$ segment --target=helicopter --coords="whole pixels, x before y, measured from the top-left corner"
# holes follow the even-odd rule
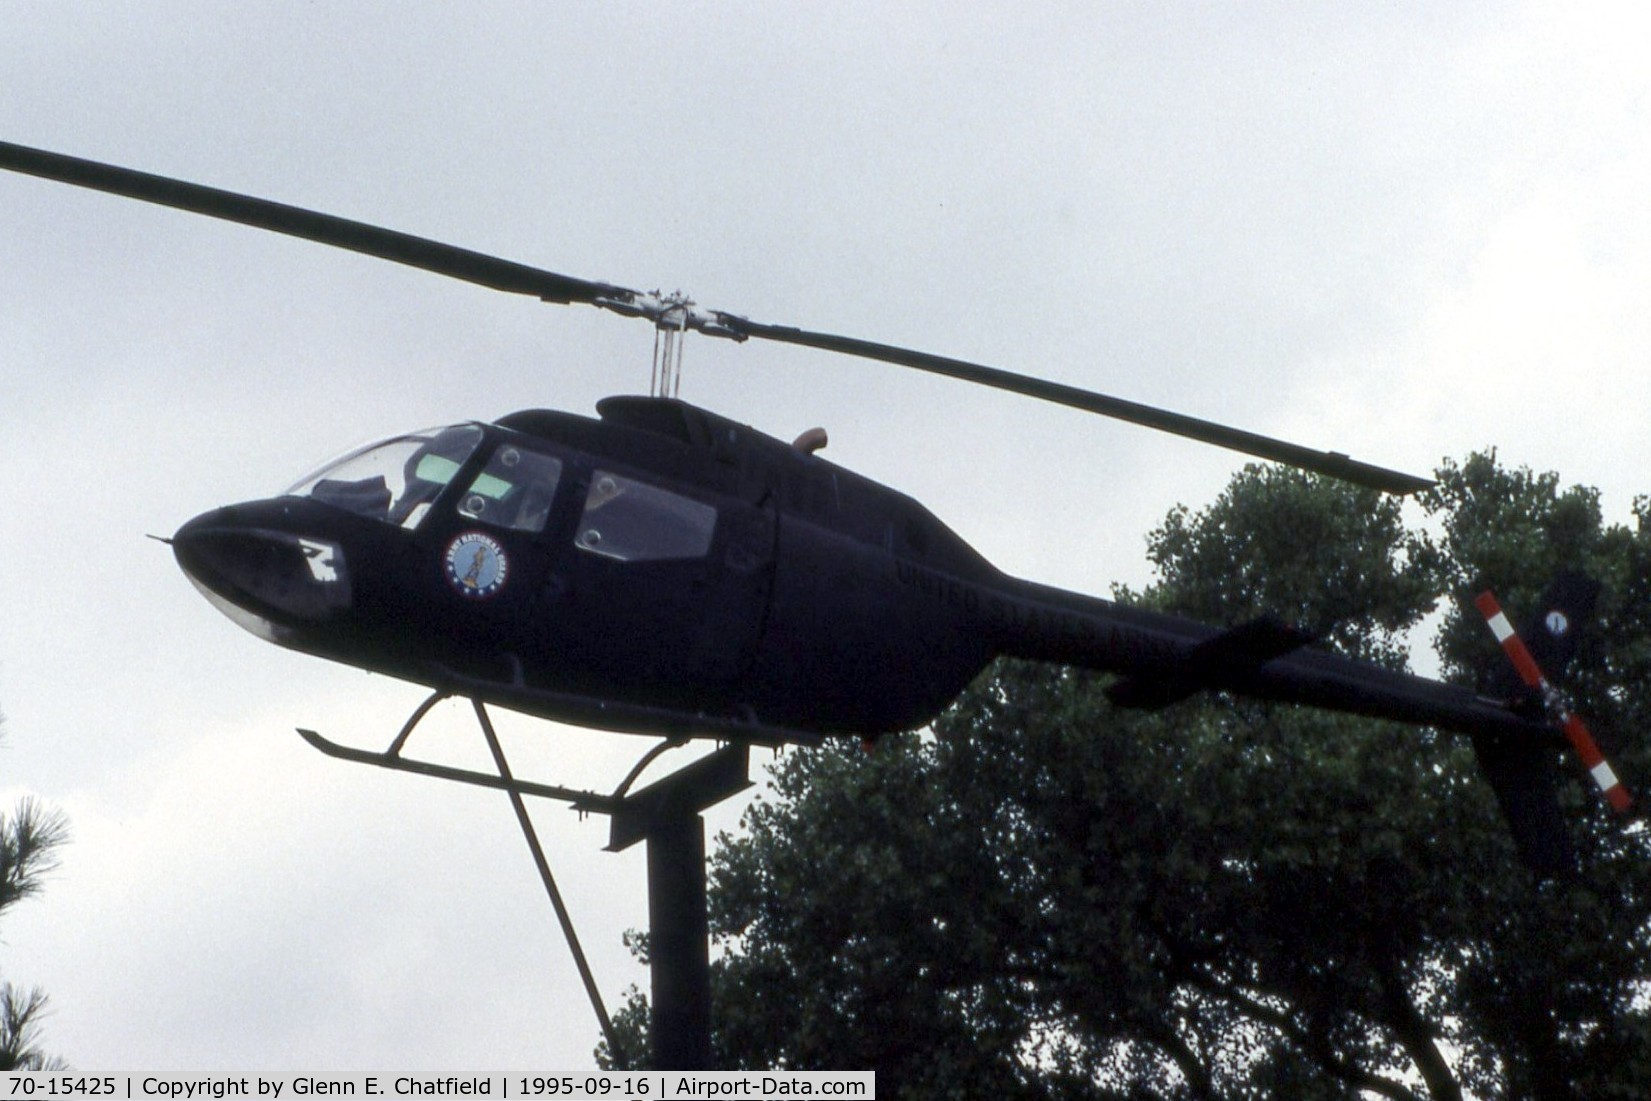
[[[821,433],[788,442],[671,396],[617,396],[598,402],[596,418],[542,408],[411,432],[356,449],[301,478],[283,495],[216,508],[185,523],[169,541],[181,569],[212,604],[238,625],[275,644],[538,717],[611,731],[779,745],[846,735],[867,740],[927,724],[998,656],[1058,663],[1116,674],[1105,693],[1119,707],[1160,708],[1211,690],[1423,725],[1470,736],[1528,862],[1549,870],[1567,861],[1552,773],[1553,750],[1564,743],[1550,685],[1509,680],[1484,693],[1315,649],[1311,636],[1272,617],[1223,628],[1023,580],[1000,571],[915,499],[820,457]],[[0,142],[1,168],[296,236],[546,302],[591,305],[652,322],[661,333],[789,343],[915,368],[1082,409],[1400,495],[1431,484],[1429,480],[1162,409],[949,357],[750,319],[668,295],[571,277],[328,214],[42,150]],[[1520,636],[1547,675],[1562,669],[1591,613],[1596,587],[1584,577],[1560,577]]]

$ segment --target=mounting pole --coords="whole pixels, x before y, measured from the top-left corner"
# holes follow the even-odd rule
[[[647,840],[651,976],[650,1031],[655,1069],[712,1070],[711,1039],[711,1004],[704,819],[690,808],[672,806],[650,831]]]
[[[703,810],[750,786],[747,745],[735,742],[624,798],[622,806],[612,810],[609,851],[619,851],[642,839],[647,842],[650,931],[649,947],[652,993],[650,1004],[650,1034],[653,1070],[695,1070],[712,1069],[709,951]]]

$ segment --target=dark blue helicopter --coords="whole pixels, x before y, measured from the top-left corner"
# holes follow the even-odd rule
[[[871,738],[929,722],[997,655],[1073,664],[1120,674],[1107,693],[1118,706],[1159,707],[1213,689],[1426,725],[1471,735],[1527,854],[1549,852],[1557,824],[1550,756],[1562,738],[1538,699],[1515,683],[1491,696],[1316,650],[1307,635],[1271,618],[1222,629],[1006,576],[912,498],[823,460],[808,439],[791,444],[673,398],[614,397],[598,404],[599,419],[541,409],[410,433],[344,455],[276,497],[221,508],[186,523],[171,541],[182,569],[224,614],[271,642],[538,716],[611,730],[780,743],[843,735]],[[1148,406],[954,359],[707,310],[685,300],[561,275],[326,214],[2,142],[1,167],[318,241],[506,291],[645,317],[664,330],[799,344],[922,369],[1108,415],[1395,493],[1415,492],[1430,481]],[[1593,605],[1593,586],[1573,577],[1554,587],[1539,613],[1532,646],[1550,674],[1564,664]]]

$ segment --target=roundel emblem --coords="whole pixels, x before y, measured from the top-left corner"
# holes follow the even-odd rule
[[[468,532],[458,536],[449,543],[444,558],[445,575],[450,585],[463,596],[473,599],[484,599],[495,595],[505,584],[508,572],[508,560],[500,543],[482,532]]]

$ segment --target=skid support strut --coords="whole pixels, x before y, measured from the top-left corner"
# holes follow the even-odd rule
[[[498,772],[494,775],[406,758],[401,753],[415,725],[449,692],[437,691],[414,712],[385,752],[375,752],[339,745],[308,729],[298,731],[310,745],[332,757],[454,781],[501,789],[506,791],[617,1066],[630,1066],[608,1015],[525,804],[525,794],[557,799],[584,813],[601,813],[611,817],[608,851],[619,852],[642,840],[647,842],[650,940],[649,949],[652,992],[649,1028],[653,1070],[695,1070],[711,1068],[709,959],[703,810],[748,787],[748,745],[733,742],[635,792],[628,790],[647,764],[684,739],[671,739],[651,749],[610,795],[518,780],[513,774],[483,703],[470,700]]]
[[[474,710],[526,841],[602,1030],[616,1061],[623,1065],[627,1061],[601,997],[594,978],[526,807],[521,791],[517,788],[493,726],[482,702],[472,700]]]

